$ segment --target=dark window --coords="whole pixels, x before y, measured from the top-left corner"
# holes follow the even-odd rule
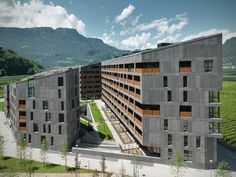
[[[51,125],[49,123],[48,128],[48,133],[51,133]]]
[[[33,120],[34,119],[33,112],[30,112],[30,119]]]
[[[144,63],[136,63],[136,68],[159,68],[159,62],[146,62]]]
[[[183,130],[184,132],[188,132],[188,120],[183,120]]]
[[[213,60],[205,60],[204,63],[204,72],[212,72],[213,70]]]
[[[77,85],[78,81],[78,77],[76,75],[75,77],[75,85]]]
[[[183,76],[183,87],[187,87],[187,76]]]
[[[62,134],[62,127],[63,126],[59,125],[59,134]]]
[[[192,112],[192,107],[190,106],[180,106],[180,112]]]
[[[63,77],[58,77],[58,86],[63,86],[64,85],[63,81]]]
[[[220,102],[220,96],[219,91],[209,91],[209,103],[213,103],[213,102],[217,103]]]
[[[191,67],[191,61],[179,61],[179,67]]]
[[[78,96],[78,90],[76,86],[75,91],[75,96]]]
[[[168,119],[164,119],[164,130],[168,130]]]
[[[51,137],[51,146],[55,145],[54,144],[54,137]]]
[[[168,80],[167,76],[163,76],[163,87],[168,87]]]
[[[184,146],[188,146],[188,136],[184,136]]]
[[[33,100],[33,106],[32,106],[34,110],[35,108],[35,100]]]
[[[172,145],[172,135],[170,134],[168,134],[168,145]]]
[[[46,126],[47,125],[43,124],[43,133],[46,133]]]
[[[184,150],[184,161],[192,161],[192,151],[186,150]]]
[[[168,159],[172,159],[172,149],[168,148]]]
[[[167,99],[168,102],[172,101],[172,96],[171,91],[168,91],[167,98]]]
[[[59,122],[64,122],[64,114],[63,113],[59,113]]]
[[[29,80],[28,81],[28,97],[35,97],[35,80],[31,80],[33,79]]]
[[[61,89],[58,89],[58,98],[61,98]]]
[[[28,137],[28,143],[31,143],[31,134],[29,134]]]
[[[188,100],[188,91],[183,91],[183,102],[187,102]]]
[[[48,101],[43,101],[43,109],[48,109]]]
[[[46,140],[46,137],[45,136],[41,136],[41,143],[42,145],[43,140]]]
[[[51,121],[51,113],[46,112],[45,115],[45,121]]]
[[[63,112],[64,108],[64,102],[62,100],[61,105],[61,109]]]
[[[209,131],[210,135],[212,133],[220,133],[220,123],[218,122],[209,122]]]
[[[214,106],[216,107],[209,107],[209,118],[220,118],[220,107]]]
[[[201,137],[200,136],[196,136],[196,148],[200,148],[201,144]]]
[[[75,102],[76,101],[72,100],[72,108],[76,107],[75,106]]]
[[[34,132],[38,132],[39,131],[38,126],[38,124],[34,123],[33,126],[33,130]]]

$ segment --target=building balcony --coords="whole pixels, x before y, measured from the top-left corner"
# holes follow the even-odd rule
[[[135,109],[137,111],[143,115],[145,115],[149,116],[150,114],[150,116],[154,115],[155,117],[155,115],[160,116],[160,110],[144,110],[136,106]]]
[[[135,117],[135,121],[141,128],[142,126],[142,122],[136,118]]]
[[[135,135],[137,139],[138,139],[141,143],[143,139],[142,135],[141,135],[136,131],[135,130]]]
[[[140,73],[160,73],[160,68],[137,68],[136,67],[135,72]]]
[[[19,118],[19,120],[26,120],[26,115],[20,115]]]
[[[180,112],[180,115],[178,116],[183,117],[190,117],[191,119],[192,115],[192,112],[182,112],[184,111]]]
[[[179,70],[180,73],[187,73],[192,72],[192,71],[191,67],[180,67]]]
[[[142,86],[141,85],[140,81],[135,81],[134,79],[134,85],[138,86]]]
[[[141,99],[141,96],[140,95],[135,93],[134,96],[135,98],[140,99]]]
[[[20,132],[26,132],[26,127],[20,126],[19,129]]]
[[[26,105],[24,104],[19,104],[19,109],[25,109],[26,107]]]

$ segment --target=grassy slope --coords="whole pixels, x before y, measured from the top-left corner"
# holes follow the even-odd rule
[[[91,103],[89,104],[94,118],[96,123],[102,123],[103,119],[103,118],[100,112],[95,103]]]
[[[0,102],[0,111],[4,111],[4,102]]]
[[[223,122],[221,128],[221,132],[222,132],[224,137],[224,141],[236,147],[236,110],[236,82],[232,82],[224,81],[223,84],[223,90],[221,94],[221,100],[222,104],[221,111],[221,117],[223,118]]]
[[[100,124],[97,126],[99,134],[102,139],[103,139],[107,138],[105,137],[112,138],[112,134],[108,126],[106,125],[108,124],[103,123],[105,124]]]
[[[67,171],[64,166],[53,164],[49,164],[46,166],[42,163],[41,162],[33,161],[32,166],[36,170],[33,172],[38,173],[64,173],[73,172],[74,169],[69,167]],[[15,173],[24,172],[24,171],[21,167],[20,160],[16,158],[12,158],[6,157],[3,162],[4,166],[1,170],[0,172],[11,172]],[[86,169],[80,169],[80,172],[83,173],[93,173],[94,171]]]

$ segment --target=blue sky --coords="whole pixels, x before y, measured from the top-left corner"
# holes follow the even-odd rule
[[[223,42],[228,39],[236,35],[236,0],[230,0],[166,0],[162,1],[156,0],[78,0],[31,0],[33,1],[25,0],[18,1],[10,0],[0,0],[0,26],[27,27],[49,26],[54,28],[61,27],[74,28],[82,34],[88,37],[96,37],[101,39],[105,42],[119,48],[132,50],[138,48],[144,49],[153,47],[160,42],[174,42],[186,40],[196,37],[208,35],[221,32],[223,33]]]

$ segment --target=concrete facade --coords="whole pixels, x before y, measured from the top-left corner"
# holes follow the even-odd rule
[[[217,162],[216,151],[216,139],[222,137],[220,133],[220,125],[221,119],[219,115],[219,91],[222,90],[222,34],[196,39],[185,42],[170,45],[151,50],[142,51],[142,52],[102,62],[102,98],[108,106],[147,152],[162,159],[162,163],[169,163],[174,156],[177,150],[183,154],[185,165],[200,168],[208,168],[212,165],[214,166]],[[213,164],[210,164],[209,160],[213,160]]]
[[[60,70],[50,71],[41,73],[5,87],[5,96],[8,91],[7,105],[9,103],[9,113],[5,112],[11,126],[13,132],[16,138],[21,134],[23,134],[29,146],[37,148],[40,148],[41,143],[44,138],[46,139],[51,150],[60,150],[63,144],[67,142],[70,148],[78,137],[79,131],[79,70],[78,66],[73,68],[64,68]]]

